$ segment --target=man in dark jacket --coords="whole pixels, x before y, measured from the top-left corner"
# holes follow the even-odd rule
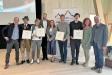
[[[73,34],[74,30],[82,30],[83,28],[82,22],[79,21],[80,15],[81,14],[77,13],[74,15],[75,20],[70,23],[70,42],[71,48],[72,60],[71,65],[74,65],[75,62],[78,66],[79,62],[78,61],[79,54],[79,50],[81,42],[81,40],[79,39],[73,39]]]
[[[10,25],[5,27],[2,32],[2,34],[7,43],[7,45],[6,50],[7,48],[6,55],[5,65],[4,69],[7,69],[9,66],[9,62],[11,50],[13,46],[15,47],[16,55],[16,65],[19,65],[19,39],[21,39],[21,33],[22,35],[21,30],[21,26],[19,24],[19,18],[18,17],[14,17],[14,23],[10,24]]]
[[[26,60],[27,63],[30,63],[30,59],[29,61],[30,57],[30,52],[31,44],[29,39],[22,39],[21,41],[21,45],[20,49],[22,58],[21,64],[24,64]],[[31,24],[28,23],[29,19],[28,16],[24,16],[23,21],[25,23],[21,24],[22,30],[22,34],[23,32],[23,30],[31,30]],[[25,60],[25,50],[26,48],[26,52],[27,58]]]

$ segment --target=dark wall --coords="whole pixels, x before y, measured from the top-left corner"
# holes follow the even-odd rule
[[[42,9],[42,4],[41,0],[35,0],[36,2],[36,18],[37,18],[41,19]]]
[[[42,19],[41,18],[42,7],[41,4],[41,0],[35,0],[36,2],[36,18]],[[6,43],[2,36],[2,29],[7,25],[0,25],[0,49],[5,48],[6,48]]]
[[[6,48],[6,42],[2,36],[2,29],[7,25],[0,25],[0,50],[2,48]]]

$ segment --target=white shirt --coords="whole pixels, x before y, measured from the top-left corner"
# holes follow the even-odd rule
[[[43,20],[43,25],[46,33],[47,25],[47,21],[45,20]]]
[[[38,37],[34,35],[36,35],[36,31],[39,29],[36,25],[35,29],[32,34],[32,40],[42,40],[42,37]]]

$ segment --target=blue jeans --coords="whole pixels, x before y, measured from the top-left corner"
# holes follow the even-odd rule
[[[61,60],[62,61],[65,63],[66,63],[67,57],[67,40],[65,41],[58,41],[59,45],[60,52]]]
[[[103,68],[104,60],[103,53],[103,49],[98,47],[98,46],[95,42],[93,45],[95,57],[95,67],[98,68]]]

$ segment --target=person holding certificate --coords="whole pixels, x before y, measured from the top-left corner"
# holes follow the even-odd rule
[[[49,25],[47,29],[47,33],[48,43],[48,54],[52,55],[51,62],[54,62],[55,61],[56,49],[56,42],[55,38],[56,34],[56,29],[54,20],[51,20]]]
[[[31,29],[32,31],[32,57],[31,64],[35,63],[34,62],[34,60],[36,49],[37,51],[37,59],[36,61],[39,65],[40,61],[40,52],[42,40],[42,37],[38,36],[36,33],[38,30],[39,29],[44,27],[41,25],[40,24],[40,20],[38,19],[35,20],[35,25],[33,25]]]
[[[89,58],[90,57],[89,54],[91,46],[90,42],[91,42],[92,33],[91,20],[89,18],[85,18],[83,22],[83,28],[84,26],[83,30],[83,34],[82,45],[84,52],[85,58],[85,62],[83,64],[84,67],[87,67],[88,66]]]
[[[47,51],[47,35],[45,34],[45,38],[44,36],[42,39],[42,47],[43,59],[41,60],[48,60]],[[45,29],[45,33],[46,33],[47,28],[49,23],[49,20],[47,20],[47,14],[45,13],[43,13],[43,20],[41,20],[41,24],[44,28]]]
[[[7,47],[5,48],[7,48],[6,52],[6,56],[5,65],[4,69],[7,69],[9,66],[9,62],[11,50],[14,45],[15,50],[15,54],[16,58],[15,56],[16,64],[17,65],[19,65],[19,42],[18,42],[20,38],[21,40],[22,35],[21,37],[22,30],[21,32],[22,27],[18,24],[19,22],[19,18],[18,17],[14,17],[14,23],[12,23],[4,28],[2,32],[2,34],[7,43]]]
[[[80,15],[81,14],[77,13],[74,15],[74,21],[70,22],[70,42],[71,48],[72,60],[71,65],[74,65],[75,62],[78,66],[79,64],[78,60],[79,56],[79,50],[81,42],[81,39],[74,39],[73,36],[75,37],[74,34],[74,30],[83,30],[83,27],[82,22],[79,21]]]
[[[22,59],[21,64],[25,63],[25,61],[28,63],[30,63],[30,40],[28,39],[22,39],[21,44],[20,50],[21,52]],[[22,34],[24,30],[29,30],[30,32],[31,28],[31,26],[32,25],[28,24],[29,19],[28,16],[24,16],[23,21],[25,23],[21,24],[22,28]],[[27,54],[27,58],[25,60],[25,54],[26,56]],[[25,53],[25,48],[26,49],[26,55]]]
[[[91,43],[93,47],[95,56],[95,66],[91,68],[93,70],[97,72],[98,73],[102,73],[102,69],[104,64],[104,58],[103,51],[107,49],[108,34],[108,30],[107,25],[101,23],[100,21],[100,17],[99,16],[95,16],[94,18],[95,24],[93,27],[92,32],[92,38]]]
[[[62,63],[66,63],[67,57],[67,43],[69,36],[69,31],[70,33],[69,29],[69,25],[66,21],[65,23],[65,15],[60,15],[60,17],[61,21],[58,23],[57,27],[57,31],[65,33],[64,34],[64,36],[63,40],[58,40],[59,47],[61,59],[59,62]],[[60,34],[59,38],[61,36]]]

